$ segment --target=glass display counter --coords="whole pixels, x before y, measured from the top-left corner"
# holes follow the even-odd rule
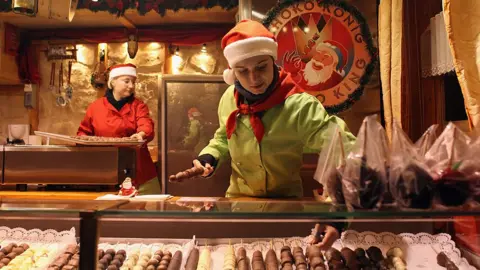
[[[35,252],[39,250],[37,242],[54,245],[58,252],[50,254],[49,269],[162,269],[169,264],[175,269],[194,269],[186,267],[189,257],[199,253],[196,267],[201,263],[209,269],[224,269],[224,264],[234,250],[235,263],[240,258],[238,252],[244,250],[250,266],[261,256],[265,267],[272,262],[272,253],[276,256],[279,270],[286,261],[287,248],[292,251],[293,264],[301,263],[300,250],[307,266],[312,263],[314,248],[308,248],[309,236],[316,223],[324,225],[343,224],[342,236],[332,245],[334,249],[344,253],[341,258],[343,265],[334,265],[331,255],[335,253],[333,249],[320,252],[324,269],[400,269],[400,264],[395,267],[392,252],[402,250],[401,259],[408,269],[448,269],[439,265],[437,259],[445,255],[450,270],[454,265],[460,269],[478,269],[477,256],[479,248],[477,226],[480,208],[474,207],[465,207],[461,209],[399,210],[392,206],[386,206],[378,210],[361,210],[352,212],[342,207],[333,207],[329,204],[304,200],[276,200],[209,198],[193,198],[185,197],[159,201],[70,201],[48,200],[41,201],[3,200],[1,204],[0,235],[2,248],[13,242],[19,245],[27,241]],[[348,250],[361,252],[360,248],[367,251],[365,258],[369,261],[371,268],[347,266],[353,259],[347,256]],[[384,268],[374,251],[380,252],[383,263],[391,263],[391,268]],[[20,228],[25,232],[37,229],[36,234],[20,233],[13,228]],[[38,235],[51,238],[41,240]],[[179,268],[173,266],[178,260]],[[52,238],[57,232],[60,237]],[[19,263],[11,259],[9,263]],[[312,265],[309,269],[318,269]]]

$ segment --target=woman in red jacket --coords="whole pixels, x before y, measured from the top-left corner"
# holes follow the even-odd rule
[[[88,108],[85,117],[81,123],[78,130],[77,135],[99,136],[106,137],[127,137],[136,138],[139,140],[146,140],[145,144],[137,150],[136,174],[133,180],[134,184],[139,190],[139,194],[157,194],[161,193],[160,184],[157,175],[156,168],[152,160],[146,144],[154,139],[154,124],[149,114],[149,110],[146,104],[134,96],[135,82],[137,77],[136,70],[136,66],[132,64],[121,64],[111,67],[108,82],[108,89],[105,96],[92,103]]]

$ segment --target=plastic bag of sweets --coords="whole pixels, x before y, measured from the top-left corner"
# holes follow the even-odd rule
[[[320,153],[314,178],[316,180],[324,187],[324,197],[328,196],[335,205],[346,203],[345,202],[342,189],[342,183],[341,183],[343,171],[345,167],[345,160],[347,151],[352,148],[353,142],[349,141],[347,137],[337,124],[333,123],[330,123],[326,131],[328,139],[324,141],[324,144]]]
[[[342,184],[344,196],[348,209],[374,209],[380,207],[383,197],[387,187],[387,181],[386,166],[388,162],[387,149],[387,141],[384,129],[377,121],[376,114],[365,118],[360,129],[355,143],[351,151],[347,156],[346,163],[342,179]]]
[[[435,124],[431,126],[425,131],[425,132],[415,143],[415,148],[416,146],[418,152],[421,156],[425,156],[425,155],[434,143],[436,140],[438,136],[437,135],[439,125]]]
[[[476,202],[480,202],[480,154],[479,156],[480,150],[480,138],[477,138],[474,142],[469,145],[467,153],[465,155],[464,159],[459,168],[459,172],[460,171],[465,174],[467,178],[471,181],[472,193],[472,197]]]
[[[427,209],[431,207],[434,194],[433,179],[429,173],[428,168],[425,164],[423,155],[419,154],[418,149],[413,144],[408,137],[394,120],[392,127],[392,139],[390,160],[389,189],[397,205],[402,208],[414,208]]]
[[[444,206],[462,206],[472,195],[472,182],[465,173],[460,170],[463,163],[468,152],[471,139],[457,127],[453,123],[449,123],[445,129],[432,146],[425,156],[426,163],[429,168],[434,180],[435,190],[435,201]]]

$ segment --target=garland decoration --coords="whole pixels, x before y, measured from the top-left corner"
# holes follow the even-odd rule
[[[153,10],[162,16],[164,16],[167,10],[177,11],[181,9],[190,10],[197,10],[201,8],[205,8],[207,9],[219,6],[226,10],[229,10],[238,6],[238,0],[100,0],[96,2],[89,0],[79,0],[77,9],[88,9],[94,12],[103,11],[107,11],[118,16],[122,16],[127,9],[136,9],[140,15],[144,15]],[[0,12],[8,12],[12,11],[12,0],[0,0]]]

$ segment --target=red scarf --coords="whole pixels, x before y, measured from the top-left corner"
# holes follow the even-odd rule
[[[226,125],[226,130],[227,138],[230,139],[236,128],[236,120],[238,114],[246,115],[250,115],[250,122],[255,136],[259,144],[261,142],[265,132],[263,124],[257,113],[267,110],[277,105],[281,104],[290,96],[297,93],[301,93],[304,91],[297,86],[291,78],[291,74],[280,68],[278,81],[271,95],[266,99],[260,102],[250,105],[241,103],[238,91],[236,89],[234,92],[237,108],[229,116]]]

